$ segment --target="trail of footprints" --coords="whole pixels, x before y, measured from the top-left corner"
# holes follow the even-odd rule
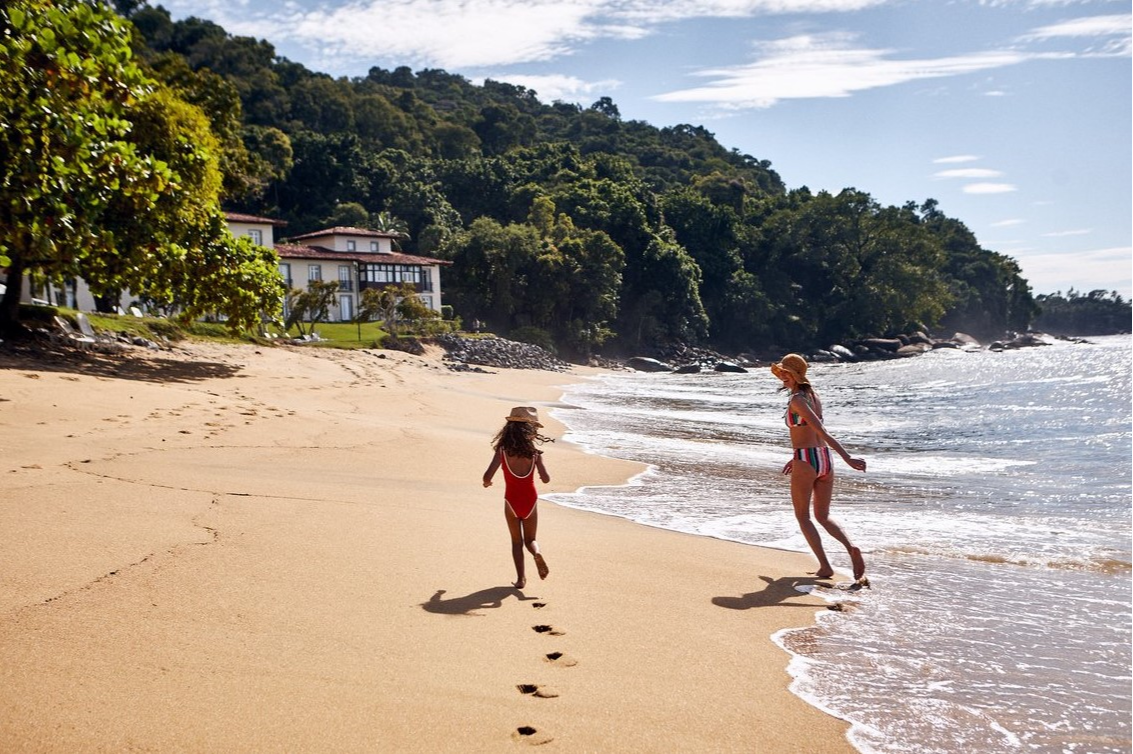
[[[513,732],[512,736],[516,741],[530,745],[542,745],[553,740],[552,736],[531,726],[524,725],[519,727]],[[547,685],[527,683],[520,683],[515,686],[520,694],[545,699],[560,697],[559,691]],[[552,651],[544,655],[545,662],[561,667],[573,667],[578,663],[574,658],[559,651]],[[551,625],[545,624],[537,624],[531,627],[534,632],[551,636],[564,636],[565,632]],[[531,604],[536,610],[546,607],[546,602],[535,602]]]

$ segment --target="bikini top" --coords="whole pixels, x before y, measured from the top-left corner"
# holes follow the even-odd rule
[[[790,411],[789,405],[784,414],[785,423],[788,427],[805,426],[807,423],[801,414]]]
[[[805,396],[797,392],[792,394],[784,414],[785,425],[789,427],[806,426],[807,422],[801,414],[794,412],[790,410],[790,400],[797,396],[801,397],[809,405],[810,401]]]

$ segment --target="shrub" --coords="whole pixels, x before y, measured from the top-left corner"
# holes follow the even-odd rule
[[[541,328],[530,326],[524,326],[512,330],[509,334],[509,339],[519,342],[527,343],[541,347],[553,354],[558,354],[553,340],[549,332]]]

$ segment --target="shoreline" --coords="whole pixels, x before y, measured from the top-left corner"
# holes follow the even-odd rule
[[[4,622],[0,629],[0,724],[9,751],[120,750],[494,751],[508,745],[541,743],[563,751],[670,751],[675,750],[853,752],[846,724],[790,693],[789,655],[772,641],[777,631],[811,625],[825,601],[793,590],[811,565],[805,555],[649,527],[547,501],[540,507],[539,538],[552,573],[540,582],[528,558],[528,587],[517,592],[502,513],[502,485],[483,490],[478,481],[491,453],[488,443],[512,404],[538,405],[555,444],[545,446],[552,482],[539,495],[626,484],[642,465],[593,454],[561,439],[564,426],[551,415],[566,386],[604,370],[453,372],[435,354],[191,345],[169,353],[36,361],[0,355],[0,447],[5,458],[0,522],[12,542],[1,554]]]

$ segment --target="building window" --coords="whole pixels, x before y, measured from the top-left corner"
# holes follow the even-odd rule
[[[352,321],[354,317],[353,306],[353,297],[349,295],[339,296],[339,305],[340,321],[347,322]]]
[[[360,277],[363,281],[370,283],[388,283],[399,282],[395,279],[396,271],[395,266],[390,264],[366,264],[361,266]]]
[[[379,252],[379,241],[370,241],[370,252]]]
[[[308,281],[310,282],[322,280],[322,270],[321,265],[309,265],[308,270]]]
[[[289,263],[279,263],[279,271],[285,282],[288,289],[292,289],[291,266]]]
[[[349,292],[353,291],[353,267],[348,265],[340,265],[338,268],[338,281],[339,285],[338,290],[342,292]]]
[[[346,244],[347,248],[347,251],[352,251],[350,252],[356,251],[356,241],[352,240],[347,240]]]
[[[263,245],[262,231],[258,229],[250,229],[247,233],[248,237],[257,245]]]

